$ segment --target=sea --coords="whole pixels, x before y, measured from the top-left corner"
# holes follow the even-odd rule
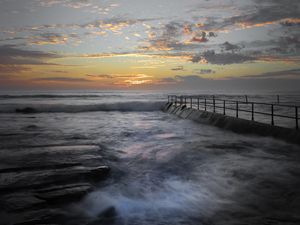
[[[100,146],[106,165],[111,168],[111,175],[78,201],[55,207],[68,212],[69,217],[59,224],[95,224],[158,225],[171,224],[176,225],[201,224],[300,224],[300,146],[270,137],[262,137],[254,134],[248,135],[236,133],[209,125],[182,119],[162,112],[161,108],[168,100],[168,94],[195,95],[209,98],[213,93],[196,92],[123,91],[11,91],[0,93],[0,155],[2,167],[5,163],[5,154],[22,153],[27,150],[51,146]],[[276,103],[278,97],[272,93],[247,95],[248,101]],[[280,93],[280,104],[300,105],[300,93]],[[22,220],[35,218],[30,209],[19,221],[9,222],[13,213],[3,213],[5,224],[21,224]],[[244,101],[245,94],[223,94],[215,94],[216,98]],[[294,120],[286,123],[278,118],[275,122],[294,129]],[[269,118],[256,117],[264,122],[269,123]],[[73,215],[77,218],[79,214],[82,219],[74,220]],[[249,114],[241,115],[241,117],[249,118]],[[57,153],[56,158],[62,157]],[[258,111],[266,108],[257,108]],[[5,181],[0,178],[0,183]]]

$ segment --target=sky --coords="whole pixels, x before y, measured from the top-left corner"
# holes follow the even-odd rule
[[[0,89],[95,89],[99,90],[116,89],[156,89],[160,90],[169,89],[176,90],[180,89],[239,90],[300,90],[300,0],[150,0],[4,0],[0,0]]]

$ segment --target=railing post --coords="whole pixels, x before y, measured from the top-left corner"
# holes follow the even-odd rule
[[[274,106],[272,103],[271,108],[271,125],[274,125]]]
[[[187,103],[187,98],[185,96],[185,106]]]
[[[299,107],[295,106],[295,112],[296,126],[297,131],[299,129],[298,118],[298,108]]]
[[[279,105],[280,102],[279,95],[277,95],[277,102]]]
[[[205,111],[207,111],[206,98],[205,99]]]
[[[245,99],[247,104],[248,104],[248,97],[249,96],[245,95]]]
[[[197,108],[199,111],[200,107],[200,101],[198,96],[197,101]]]
[[[223,100],[223,115],[225,115],[226,114],[225,109],[225,103],[226,105],[225,100]]]
[[[239,110],[238,105],[238,101],[236,101],[236,115],[237,119],[239,117],[238,108]]]
[[[251,106],[252,109],[251,110],[251,120],[254,121],[254,104],[252,101]]]
[[[213,96],[213,111],[215,114],[215,96]]]
[[[190,97],[190,108],[192,108],[192,97]]]

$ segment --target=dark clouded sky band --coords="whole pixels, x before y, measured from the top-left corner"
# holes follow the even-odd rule
[[[202,86],[207,88],[212,87],[241,88],[246,81],[253,86],[278,89],[300,89],[294,84],[299,84],[300,53],[300,2],[296,0],[227,0],[193,1],[167,0],[161,1],[121,0],[109,1],[83,0],[1,0],[0,5],[0,79],[2,88],[26,87],[35,88],[70,88],[74,87],[87,88],[170,88],[179,87],[188,89]]]

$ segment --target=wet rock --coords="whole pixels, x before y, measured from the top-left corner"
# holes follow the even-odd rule
[[[17,211],[22,211],[34,208],[40,207],[46,203],[45,201],[34,196],[30,193],[21,193],[23,194],[18,193],[18,194],[9,195],[2,197],[2,202],[1,204],[4,210],[8,212]]]
[[[98,215],[98,218],[112,218],[116,216],[117,214],[116,210],[114,206],[110,206],[112,207],[109,207],[103,211]]]
[[[56,184],[58,185],[74,183],[89,181],[93,182],[97,182],[105,178],[110,172],[110,168],[107,166],[91,167],[77,166],[75,167],[66,168],[60,169],[56,169],[37,171],[29,171],[14,173],[5,173],[1,174],[0,179],[0,192],[7,192],[23,190],[30,189],[43,188],[48,185]]]
[[[60,186],[56,186],[51,188],[40,190],[35,196],[40,199],[45,200],[48,202],[56,202],[54,203],[69,201],[75,201],[79,200],[94,188],[88,183],[82,183],[80,184],[75,184]]]
[[[92,168],[90,171],[89,176],[92,178],[96,179],[100,179],[108,175],[110,171],[110,168],[107,166],[100,166],[96,168]]]
[[[26,107],[21,109],[17,108],[15,111],[18,113],[22,113],[26,114],[37,113],[36,109],[30,107]]]
[[[112,207],[109,207],[98,214],[98,219],[95,220],[87,224],[90,225],[96,225],[103,224],[108,225],[115,224],[117,213],[117,212],[114,206],[110,206]]]

